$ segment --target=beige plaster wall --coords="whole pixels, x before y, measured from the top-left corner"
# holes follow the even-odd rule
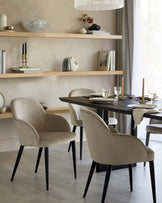
[[[19,67],[21,63],[21,44],[26,41],[28,45],[28,64],[32,67],[39,67],[43,70],[61,71],[63,58],[70,56],[74,56],[80,63],[80,67],[79,70],[97,70],[98,51],[103,50],[115,50],[116,40],[108,40],[66,39],[17,38],[8,38],[2,37],[0,40],[0,48],[3,48],[7,50],[7,68],[9,72],[11,67]],[[66,96],[71,89],[85,87],[91,88],[100,92],[102,87],[112,87],[114,78],[113,76],[76,76],[74,77],[52,77],[32,78],[10,79],[0,79],[0,90],[5,96],[7,105],[9,106],[12,99],[16,97],[32,97],[39,100],[40,102],[44,102],[48,107],[65,106],[66,104],[59,101],[59,96]],[[79,19],[84,12],[75,10],[73,7],[73,0],[27,0],[29,1],[21,0],[0,0],[0,12],[7,14],[8,25],[14,25],[17,31],[25,31],[21,24],[22,20],[40,19],[44,19],[48,21],[48,25],[44,32],[69,33],[77,33],[82,26],[81,22]],[[116,15],[115,11],[98,11],[94,12],[88,12],[88,15],[94,18],[94,22],[101,25],[102,29],[107,31],[112,34],[116,34]]]

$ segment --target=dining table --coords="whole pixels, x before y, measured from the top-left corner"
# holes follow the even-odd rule
[[[133,98],[127,94],[126,99],[119,99],[114,102],[104,102],[95,100],[91,100],[92,96],[88,96],[68,97],[60,97],[59,99],[63,102],[69,103],[86,107],[88,107],[96,109],[97,114],[101,116],[108,125],[108,123],[109,112],[114,112],[127,115],[130,115],[131,123],[131,135],[138,137],[137,136],[137,126],[135,129],[134,127],[133,108],[134,110],[133,105],[139,104],[139,98],[137,97]],[[162,111],[161,113],[162,105],[162,99],[157,99],[159,100],[152,101],[148,101],[147,105],[148,104],[153,105],[160,111],[157,113],[144,113],[143,117],[153,119],[162,120]],[[98,163],[96,171],[98,172],[103,171],[105,167],[99,164]],[[125,166],[117,166],[113,169],[123,168],[127,167]]]

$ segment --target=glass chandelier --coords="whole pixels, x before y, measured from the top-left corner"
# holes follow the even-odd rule
[[[98,10],[112,10],[122,8],[124,7],[124,0],[74,0],[74,8],[78,10],[88,10],[86,11],[95,10],[93,11]]]

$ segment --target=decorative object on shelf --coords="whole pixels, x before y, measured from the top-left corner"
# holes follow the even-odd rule
[[[87,34],[95,34],[106,35],[110,35],[110,33],[103,30],[89,30],[88,29]]]
[[[0,113],[4,113],[6,110],[5,101],[5,97],[4,96],[0,91]]]
[[[93,18],[91,18],[91,17],[86,14],[88,13],[84,13],[80,19],[81,20],[82,20],[84,30],[85,28],[86,30],[87,31],[90,26],[91,28],[91,26],[93,23]]]
[[[0,14],[0,30],[4,30],[5,26],[7,26],[7,16],[5,14],[1,13]]]
[[[69,58],[64,58],[62,66],[62,71],[71,71],[71,69],[70,58],[68,57]]]
[[[46,28],[48,24],[46,20],[24,20],[26,21],[22,21],[23,26],[29,31],[32,32],[40,32]]]
[[[12,68],[12,71],[18,73],[29,73],[40,72],[40,68],[36,68],[30,67],[27,65],[27,44],[26,42],[22,44],[22,60],[21,64],[22,63],[21,67]]]
[[[99,51],[98,66],[98,70],[101,71],[115,71],[115,51]]]
[[[65,58],[64,58],[62,66],[62,71],[77,71],[79,67],[79,63],[72,55],[71,57]]]
[[[22,44],[22,64],[21,68],[28,68],[27,63],[27,43],[26,42]]]
[[[16,29],[15,28],[14,26],[5,26],[4,29],[4,31],[10,31],[12,32]]]
[[[87,32],[86,28],[81,28],[80,31],[81,34],[86,34]]]
[[[111,34],[103,30],[99,30],[101,29],[101,26],[97,24],[93,23],[93,18],[92,18],[89,16],[88,15],[86,12],[85,14],[83,14],[81,18],[79,19],[81,19],[83,24],[82,26],[84,26],[80,29],[80,33],[83,34],[101,34],[105,35],[106,34]]]
[[[124,0],[101,0],[103,1],[99,0],[74,0],[74,8],[78,10],[110,10],[119,9],[124,7]]]
[[[96,24],[92,24],[88,29],[89,30],[100,30],[101,28],[102,27]]]
[[[34,73],[41,72],[41,69],[39,68],[27,67],[29,68],[24,67],[26,68],[20,67],[18,68],[12,68],[12,71],[16,73]]]
[[[2,49],[0,49],[0,72],[1,74],[5,74],[6,72],[6,50]]]
[[[71,55],[70,60],[71,71],[77,71],[79,67],[79,62],[72,56]]]

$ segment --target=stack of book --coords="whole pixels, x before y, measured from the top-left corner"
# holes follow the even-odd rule
[[[6,50],[2,49],[0,49],[0,74],[5,74],[6,72]]]
[[[110,50],[108,51],[100,51],[99,53],[98,68],[99,71],[115,71],[115,51]]]
[[[41,72],[40,68],[34,68],[30,67],[26,68],[21,67],[19,68],[12,68],[13,73],[14,72],[21,73],[30,73],[37,72]]]

